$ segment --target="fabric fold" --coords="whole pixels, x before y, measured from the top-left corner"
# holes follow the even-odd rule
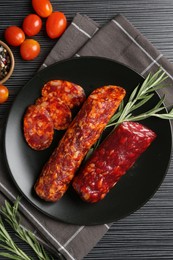
[[[91,20],[88,16],[84,15],[82,15],[78,13],[74,18],[70,25],[66,30],[63,35],[57,42],[45,60],[40,69],[42,69],[54,63],[55,62],[65,59],[70,58],[89,40],[90,40],[99,28],[99,26],[95,21]]]

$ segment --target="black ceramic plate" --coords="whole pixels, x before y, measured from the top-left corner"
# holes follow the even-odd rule
[[[43,166],[48,159],[57,143],[64,133],[57,130],[51,147],[44,151],[34,151],[27,145],[24,139],[22,130],[23,116],[26,109],[29,105],[34,103],[39,96],[43,85],[50,80],[55,79],[61,79],[70,81],[78,84],[84,87],[87,95],[94,89],[101,86],[112,84],[119,85],[125,88],[127,92],[127,97],[131,92],[139,83],[143,82],[143,78],[129,68],[121,64],[111,60],[101,58],[89,57],[75,58],[57,63],[39,72],[19,93],[12,107],[8,118],[5,135],[5,151],[8,166],[15,183],[21,192],[34,205],[44,213],[49,215],[54,218],[69,223],[87,225],[109,223],[126,216],[133,212],[146,203],[159,187],[167,170],[170,158],[171,150],[171,130],[169,121],[152,118],[141,122],[157,133],[157,138],[147,151],[143,154],[135,164],[110,192],[105,199],[96,204],[89,204],[82,201],[75,193],[71,187],[60,201],[55,203],[45,202],[37,197],[33,189],[33,186]],[[159,101],[159,97],[156,93],[154,97],[141,111],[151,108],[155,103]]]

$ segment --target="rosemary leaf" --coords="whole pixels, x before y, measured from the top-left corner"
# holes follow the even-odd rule
[[[13,254],[8,253],[4,252],[0,252],[0,256],[2,256],[8,258],[12,260],[21,260],[21,258],[20,257]],[[22,257],[22,259],[23,259],[23,258]]]
[[[140,107],[146,103],[152,98],[154,94],[151,94],[147,96],[146,95],[145,99],[141,99],[141,101],[139,101],[136,105],[134,104],[132,108],[131,106],[131,112],[135,110]]]
[[[151,109],[139,115],[132,115],[132,111],[133,112],[140,107],[147,103],[153,96],[155,91],[166,86],[164,82],[167,77],[164,72],[160,69],[153,75],[149,74],[141,86],[141,87],[137,86],[132,92],[128,101],[125,106],[121,106],[121,110],[118,111],[117,116],[114,115],[106,127],[115,126],[116,126],[124,121],[136,121],[145,119],[149,117],[157,117],[163,119],[172,119],[172,113],[164,114],[162,114],[158,113],[164,109],[163,103],[164,99],[164,97],[160,99],[160,101]]]
[[[135,97],[138,91],[139,87],[139,84],[133,91],[130,96],[129,101],[129,102],[133,101],[133,100]]]
[[[11,259],[26,260],[31,260],[31,258],[26,255],[14,242],[9,234],[5,228],[4,224],[1,217],[0,218],[0,240],[2,243],[1,242],[0,247],[5,249],[13,253],[13,254],[8,253],[4,252],[1,252],[0,255],[6,256],[7,257]]]
[[[122,109],[123,111],[124,104],[124,100],[123,99],[121,103],[120,104],[120,105],[118,109],[118,112],[113,115],[109,122],[110,123],[118,119],[121,114]]]
[[[8,246],[4,245],[0,245],[0,247],[7,250],[8,251],[13,253],[12,255],[14,258],[19,260],[20,259],[26,259],[28,260],[32,258],[27,257],[23,251],[21,249],[17,248],[17,246],[14,248],[10,248],[8,244]],[[2,252],[2,254],[6,254],[6,252]],[[8,254],[10,254],[9,252]]]
[[[5,206],[1,206],[0,211],[1,213],[4,217],[6,221],[14,230],[17,233],[18,237],[24,241],[33,249],[37,256],[39,260],[48,260],[53,259],[48,256],[43,247],[37,240],[36,238],[31,231],[24,229],[20,224],[20,216],[18,212],[18,210],[20,198],[18,197],[14,203],[13,207],[8,201],[5,201]]]

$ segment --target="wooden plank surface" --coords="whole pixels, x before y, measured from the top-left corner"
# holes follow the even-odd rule
[[[159,260],[166,259],[173,259],[173,158],[167,174],[163,183],[157,192],[146,205],[130,216],[115,223],[107,233],[89,254],[84,258],[88,260],[100,259],[111,260],[134,260],[155,259]],[[173,63],[173,0],[128,0],[73,0],[51,0],[55,10],[59,10],[65,13],[70,22],[77,12],[87,15],[102,25],[118,13],[125,15],[128,20],[141,31],[141,33],[145,36]],[[10,97],[9,102],[0,107],[0,118],[7,114],[12,101],[22,86],[33,76],[56,41],[47,39],[44,30],[34,38],[39,39],[42,48],[40,57],[32,62],[25,62],[20,59],[18,47],[13,49],[17,65],[13,75],[7,85],[10,89]],[[0,39],[3,39],[3,33],[5,28],[10,25],[21,25],[23,18],[28,14],[32,12],[31,1],[27,0],[8,0],[4,1],[0,0]],[[30,255],[33,255],[28,247],[22,243],[18,242],[21,247]],[[10,234],[12,232],[9,227]]]

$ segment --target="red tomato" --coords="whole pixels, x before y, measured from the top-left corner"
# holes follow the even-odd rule
[[[64,32],[67,26],[67,21],[65,15],[61,12],[54,12],[47,18],[46,25],[46,30],[49,37],[53,39],[61,36],[63,32]]]
[[[18,46],[22,44],[22,43],[25,39],[25,35],[22,29],[16,26],[9,26],[5,31],[5,35],[4,35],[6,40],[8,43],[9,44],[13,46]]]
[[[4,103],[8,98],[9,94],[9,92],[7,88],[8,87],[3,86],[5,85],[0,85],[0,104]]]
[[[48,17],[52,12],[52,6],[49,0],[32,0],[32,4],[33,8],[38,15],[44,18]]]
[[[32,60],[34,59],[39,55],[40,51],[40,44],[35,40],[31,39],[27,39],[21,44],[20,48],[20,52],[21,56],[24,60]]]
[[[38,15],[34,14],[28,14],[30,15],[26,16],[23,22],[23,31],[24,31],[26,35],[31,36],[33,36],[37,34],[41,30],[42,26],[42,21],[41,19]]]

